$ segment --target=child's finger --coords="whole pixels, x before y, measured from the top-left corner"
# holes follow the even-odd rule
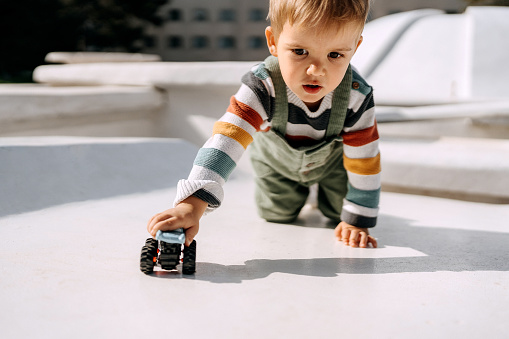
[[[341,237],[342,227],[341,223],[335,228],[334,233],[336,238],[341,241]]]
[[[197,225],[189,228],[187,228],[185,232],[186,236],[185,246],[190,246],[194,238],[197,234],[199,229],[199,226]]]
[[[345,229],[342,230],[341,235],[341,240],[345,243],[343,244],[348,245],[349,240],[350,236],[350,230],[345,228]]]
[[[175,224],[178,219],[178,218],[170,216],[169,217],[169,218],[161,220],[154,224],[154,225],[150,233],[154,237],[155,237],[158,230],[165,231],[173,230],[180,227],[176,227]]]
[[[158,218],[159,216],[159,214],[152,217],[147,226],[147,229],[149,233],[152,233],[152,231],[155,226],[159,220]]]
[[[147,229],[150,234],[151,232],[151,231],[155,223],[154,220],[161,214],[159,213],[151,217],[147,224]]]
[[[156,225],[162,221],[166,220],[172,217],[171,216],[171,215],[167,213],[166,212],[162,212],[155,215],[150,219],[148,226],[149,233],[153,233],[151,231],[153,230]]]
[[[360,238],[359,247],[363,248],[367,247],[368,241],[368,237],[369,237],[365,232],[361,232],[360,234]]]
[[[374,237],[370,236],[368,236],[368,242],[371,243],[373,248],[377,248],[377,241]]]
[[[349,245],[353,247],[358,247],[359,241],[359,231],[357,230],[352,230],[350,234],[350,236]]]

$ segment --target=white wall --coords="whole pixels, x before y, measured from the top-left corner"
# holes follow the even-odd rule
[[[367,25],[364,34],[364,41],[353,60],[353,64],[364,74],[375,89],[378,104],[405,105],[431,104],[509,98],[509,85],[506,80],[509,76],[509,68],[505,66],[509,58],[509,20],[509,7],[471,7],[463,14],[450,15],[434,11],[424,10],[397,14],[376,20]]]

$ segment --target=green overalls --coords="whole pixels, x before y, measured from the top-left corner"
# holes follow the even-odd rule
[[[286,223],[295,220],[306,201],[311,185],[318,183],[318,207],[323,214],[334,221],[339,222],[344,198],[347,192],[347,175],[343,165],[343,144],[341,134],[346,116],[352,82],[352,73],[350,65],[340,85],[334,90],[331,112],[327,129],[325,140],[316,145],[297,149],[290,146],[284,138],[288,119],[288,101],[286,91],[286,85],[282,77],[277,58],[269,57],[264,61],[275,86],[275,107],[271,130],[267,132],[256,133],[250,151],[251,160],[256,176],[255,180],[256,186],[255,192],[259,215],[268,221]]]

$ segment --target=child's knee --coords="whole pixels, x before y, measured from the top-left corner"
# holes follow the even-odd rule
[[[294,221],[298,216],[300,212],[300,208],[292,209],[290,210],[279,205],[277,203],[264,201],[263,202],[257,201],[257,209],[259,216],[269,222],[278,223],[290,223]]]
[[[270,222],[279,223],[289,223],[294,221],[298,216],[306,200],[308,192],[307,190],[297,189],[290,187],[280,191],[275,192],[265,188],[257,186],[255,192],[255,199],[260,217]]]
[[[259,212],[260,217],[264,219],[268,222],[275,223],[280,223],[284,224],[291,223],[297,219],[298,214],[296,215],[290,215],[286,216],[282,215],[277,215],[273,213],[269,213],[260,211]]]

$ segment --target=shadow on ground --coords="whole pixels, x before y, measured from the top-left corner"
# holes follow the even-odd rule
[[[102,142],[90,143],[38,146],[0,146],[0,177],[7,180],[0,180],[0,217],[33,211],[57,205],[80,201],[93,200],[128,194],[148,192],[175,186],[178,178],[188,177],[197,147],[180,140],[170,139],[161,139],[156,141],[148,141],[136,143],[100,143]],[[180,159],[174,162],[170,159]]]
[[[394,246],[411,248],[426,254],[428,256],[414,257],[376,258],[340,258],[282,259],[255,259],[246,261],[243,265],[223,265],[215,263],[197,262],[197,274],[183,278],[207,281],[215,283],[241,283],[242,281],[266,278],[273,273],[283,273],[306,276],[323,277],[335,277],[340,274],[382,274],[393,273],[449,271],[453,272],[472,271],[509,271],[509,262],[507,252],[507,244],[509,244],[509,233],[505,233],[411,226],[408,220],[381,215],[376,235],[382,246]],[[181,279],[181,275],[170,272],[159,271],[153,274],[158,278]]]

